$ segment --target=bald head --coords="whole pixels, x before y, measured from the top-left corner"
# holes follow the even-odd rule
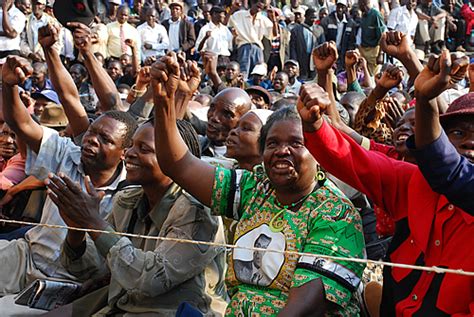
[[[244,90],[237,88],[228,88],[225,89],[215,96],[210,105],[208,113],[208,127],[206,131],[207,136],[213,145],[217,145],[219,146],[223,145],[229,133],[237,124],[241,116],[250,110],[252,103],[250,97]]]

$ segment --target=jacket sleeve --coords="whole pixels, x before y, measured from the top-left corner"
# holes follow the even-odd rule
[[[131,241],[127,238],[101,240],[102,235],[95,241],[97,248],[105,257],[111,273],[111,281],[119,284],[124,290],[138,290],[151,297],[157,296],[164,293],[197,275],[203,272],[205,267],[214,260],[217,254],[221,252],[220,248],[170,241],[157,240],[155,250],[147,251],[134,247]],[[218,227],[216,218],[211,217],[209,211],[197,203],[190,203],[186,197],[181,196],[176,202],[173,208],[180,208],[179,217],[170,221],[170,226],[166,226],[167,219],[162,229],[164,237],[193,240],[208,241],[214,241]]]
[[[186,39],[184,39],[181,45],[183,51],[187,52],[193,48],[195,44],[196,38],[194,30],[194,27],[192,23],[188,21],[185,21],[185,33]]]
[[[417,162],[420,170],[432,189],[434,191],[447,197],[449,201],[474,216],[474,199],[472,199],[474,192],[474,164],[470,163],[465,157],[462,157],[451,143],[443,130],[441,136],[434,142],[420,149],[416,149],[413,136],[407,141],[407,145]]]
[[[406,217],[407,207],[408,184],[412,174],[418,168],[412,164],[392,159],[380,153],[365,150],[348,136],[338,131],[325,122],[322,127],[314,133],[305,133],[306,146],[311,153],[322,167],[337,178],[365,194],[377,205],[388,212],[395,221]]]

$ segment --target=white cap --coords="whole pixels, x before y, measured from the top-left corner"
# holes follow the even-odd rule
[[[347,7],[347,0],[337,0],[337,3],[335,4],[341,4]]]
[[[109,0],[109,3],[118,5],[122,5],[122,0]]]
[[[260,64],[255,65],[251,73],[251,75],[255,74],[257,75],[266,76],[268,71],[267,70],[267,65],[264,63]]]
[[[266,109],[253,109],[248,112],[250,113],[254,113],[261,121],[263,126],[264,125],[265,125],[268,119],[273,112],[273,111]]]

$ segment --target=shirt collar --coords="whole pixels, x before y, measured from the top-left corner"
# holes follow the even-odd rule
[[[168,20],[170,21],[170,24],[177,24],[181,22],[181,18],[178,18],[178,20],[174,21],[172,19]]]
[[[346,23],[347,23],[346,15],[344,13],[343,18],[344,19],[340,20],[338,19],[337,14],[335,14],[336,20],[339,24],[339,22]]]
[[[181,188],[176,184],[172,183],[158,204],[153,207],[149,214],[150,219],[154,222],[157,227],[161,227],[169,212],[172,206],[175,202],[179,196],[181,192]],[[142,214],[138,216],[143,216],[143,212]]]

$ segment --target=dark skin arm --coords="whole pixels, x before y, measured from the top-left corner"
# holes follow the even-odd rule
[[[8,14],[8,10],[10,9],[13,4],[13,0],[4,0],[2,4],[2,23],[3,31],[1,35],[5,36],[9,38],[16,38],[18,35],[17,31],[15,30],[11,24]]]
[[[24,180],[8,189],[7,191],[0,201],[0,207],[2,207],[7,204],[12,200],[14,196],[23,191],[35,189],[42,188],[44,185],[43,181],[38,180],[37,178],[31,175],[24,179]]]
[[[278,317],[316,317],[325,316],[325,312],[327,311],[329,304],[325,297],[324,285],[320,279],[316,279],[296,288],[291,288],[286,306],[282,309],[278,315]]]
[[[454,54],[451,56],[448,50],[444,50],[440,58],[430,57],[428,64],[420,74],[415,82],[416,107],[415,111],[415,139],[416,147],[419,148],[430,144],[440,137],[442,128],[439,119],[439,113],[437,104],[435,100],[442,92],[461,79],[465,77],[469,63],[469,58],[465,56],[458,57]]]
[[[135,78],[136,77],[140,69],[140,64],[139,51],[139,47],[138,49],[137,44],[134,40],[130,39],[126,39],[128,40],[125,40],[125,44],[129,46],[131,48],[132,54],[132,74]]]
[[[175,94],[178,88],[180,77],[180,68],[175,54],[170,52],[170,55],[162,58],[152,66],[152,86],[154,95],[155,111],[155,146],[161,150],[156,153],[160,167],[165,174],[171,178],[180,186],[208,207],[211,202],[212,190],[214,179],[214,167],[202,161],[191,154],[179,133],[176,124]]]
[[[43,135],[43,130],[40,125],[35,122],[31,117],[21,99],[18,92],[18,85],[24,82],[28,77],[32,75],[33,70],[30,64],[26,59],[15,56],[9,56],[4,64],[2,69],[3,89],[2,93],[3,103],[3,113],[5,121],[10,127],[34,152],[38,153]]]
[[[58,94],[59,100],[60,100],[71,127],[74,136],[80,135],[88,129],[89,121],[85,110],[81,103],[77,88],[70,74],[63,64],[57,51],[53,46],[59,38],[59,26],[47,25],[39,29],[38,34],[39,41],[43,48],[48,69],[49,77]]]
[[[95,91],[100,102],[101,112],[105,112],[114,109],[119,109],[122,105],[122,103],[117,89],[113,81],[99,62],[95,57],[91,49],[92,41],[92,32],[86,25],[76,22],[69,22],[68,27],[74,28],[73,36],[75,45],[84,58],[84,64],[88,71],[88,73]]]
[[[318,85],[305,85],[305,90],[310,91],[317,91],[321,86],[325,90],[330,101],[327,111],[327,113],[332,125],[339,130],[347,134],[360,144],[362,141],[362,136],[345,124],[342,120],[336,106],[336,101],[333,89],[332,79],[333,73],[332,67],[333,67],[337,60],[337,48],[334,42],[326,42],[316,48],[313,52],[314,65],[317,65],[318,75]],[[358,51],[350,51],[346,53],[346,66],[348,77],[348,84],[349,82],[349,70],[353,70],[355,79],[355,66],[360,57]]]
[[[423,69],[423,67],[421,63],[418,59],[414,51],[411,49],[409,41],[406,35],[400,32],[396,31],[390,31],[382,34],[380,42],[381,49],[386,53],[391,56],[401,61],[407,70],[409,77],[409,86],[411,86],[418,75]]]
[[[221,85],[222,81],[217,72],[217,55],[211,52],[204,52],[201,54],[204,67],[204,72],[208,75],[212,82],[214,91],[217,91],[218,87]]]

